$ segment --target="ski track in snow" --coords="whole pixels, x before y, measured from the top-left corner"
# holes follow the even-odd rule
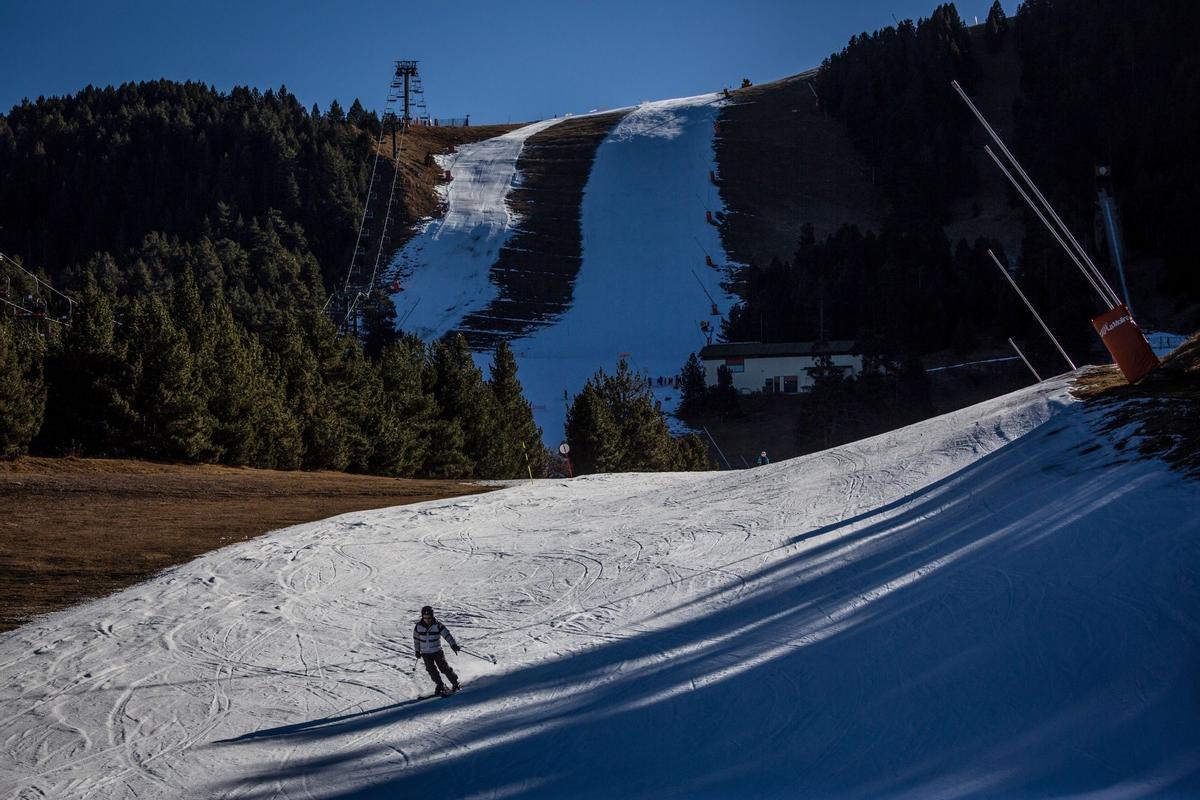
[[[852,445],[757,469],[719,473],[612,475],[519,483],[484,495],[350,514],[277,532],[206,555],[113,596],[49,615],[0,638],[0,797],[384,798],[432,792],[453,797],[671,796],[971,797],[1182,797],[1200,794],[1200,746],[1194,678],[1200,657],[1200,524],[1195,515],[1197,487],[1154,461],[1135,461],[1107,444],[1093,449],[1092,412],[1066,398],[1063,378]],[[415,610],[428,601],[465,647],[497,657],[497,664],[451,655],[466,688],[450,700],[427,699],[429,680],[410,655]]]

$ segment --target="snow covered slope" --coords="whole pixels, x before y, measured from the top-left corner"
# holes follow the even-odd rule
[[[398,253],[389,269],[402,277],[406,291],[393,297],[404,329],[430,341],[450,331],[465,316],[486,306],[496,294],[488,275],[509,233],[511,215],[503,202],[516,176],[516,163],[526,139],[560,121],[553,119],[533,123],[496,138],[458,147],[457,152],[442,161],[453,176],[447,190],[445,218],[427,223],[424,230]]]
[[[218,551],[117,595],[55,614],[0,637],[0,796],[11,797],[731,797],[1193,797],[1200,794],[1200,700],[1194,679],[1200,667],[1200,488],[1157,462],[1133,459],[1093,432],[1096,412],[1069,401],[1059,380],[855,444],[754,470],[696,474],[634,474],[524,483],[483,495],[347,515],[282,531]],[[421,604],[432,603],[462,644],[498,662],[451,655],[466,688],[454,698],[419,700],[430,681],[412,670],[410,624]]]
[[[720,314],[727,313],[734,300],[720,287],[725,271],[707,264],[726,264],[718,229],[706,222],[706,212],[722,211],[721,199],[709,176],[714,167],[713,134],[721,97],[716,94],[643,104],[630,112],[598,148],[581,204],[582,262],[574,288],[572,307],[556,322],[512,343],[523,385],[547,444],[554,446],[562,439],[565,416],[564,392],[572,398],[600,367],[612,372],[621,356],[653,378],[677,375],[689,355],[706,343],[698,323],[705,319],[718,327]],[[433,222],[399,254],[394,265],[404,277],[404,292],[394,295],[400,327],[429,341],[455,329],[497,295],[491,272],[510,228],[510,216],[505,203],[508,188],[521,177],[514,169],[525,139],[557,121],[551,120],[525,127],[497,139],[461,148],[453,164],[445,223]],[[657,389],[667,411],[678,405],[678,392],[665,388]],[[492,354],[479,353],[476,361],[485,368]]]
[[[582,204],[583,260],[571,307],[556,324],[510,344],[519,363],[519,375],[547,443],[554,445],[561,439],[567,411],[562,395],[573,397],[601,366],[611,374],[620,358],[625,357],[635,369],[653,378],[677,375],[690,354],[706,344],[698,322],[706,319],[719,326],[719,317],[711,316],[713,301],[723,316],[734,301],[720,286],[724,274],[706,265],[706,253],[718,265],[726,262],[717,229],[706,222],[705,210],[720,211],[722,203],[708,176],[715,167],[712,140],[720,95],[643,104],[626,116],[599,147]],[[679,392],[654,385],[665,410],[677,408]]]

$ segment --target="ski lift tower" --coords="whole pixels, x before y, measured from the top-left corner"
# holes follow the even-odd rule
[[[421,113],[415,118],[419,124],[427,124],[428,115],[425,109],[423,89],[416,60],[397,60],[395,64],[394,73],[390,85],[389,104],[399,102],[401,106],[400,114],[392,113],[389,120],[392,134],[392,156],[394,160],[397,156],[397,131],[407,131],[414,121],[413,110],[418,107]]]
[[[375,153],[353,252],[343,286],[329,296],[324,310],[341,331],[360,331],[364,304],[369,302],[389,253],[390,232],[398,186],[401,182],[398,159],[404,136],[414,122],[418,125],[429,125],[429,120],[416,60],[394,61],[394,69],[375,147]],[[390,129],[392,161],[389,165],[385,156],[381,165],[380,156],[384,150],[383,137]]]

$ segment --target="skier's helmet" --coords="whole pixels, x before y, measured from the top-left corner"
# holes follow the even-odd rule
[[[426,616],[433,617],[433,611],[432,607],[427,605],[422,607],[421,612],[421,616]]]

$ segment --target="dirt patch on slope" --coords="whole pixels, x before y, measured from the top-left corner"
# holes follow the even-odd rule
[[[1111,406],[1102,430],[1110,432],[1133,425],[1132,432],[1116,446],[1120,449],[1132,441],[1142,457],[1162,457],[1173,467],[1200,479],[1200,334],[1196,334],[1164,359],[1160,368],[1150,373],[1135,385],[1129,385],[1114,365],[1090,369],[1077,380],[1071,394],[1085,401]]]
[[[720,112],[714,143],[718,168],[716,179],[726,210],[721,226],[722,240],[731,260],[766,267],[774,256],[790,261],[805,224],[811,224],[819,242],[845,224],[857,224],[862,230],[877,230],[883,218],[884,206],[867,159],[855,149],[843,124],[823,113],[810,82],[816,71],[730,92],[730,99]]]
[[[181,466],[122,460],[28,458],[0,465],[0,631],[15,628],[34,615],[60,609],[89,598],[102,596],[145,580],[164,568],[185,562],[208,551],[284,527],[353,511],[392,506],[488,491],[488,486],[454,481],[404,480],[323,472],[282,472],[210,466]]]
[[[484,310],[466,317],[460,330],[473,350],[493,350],[500,340],[522,336],[554,319],[571,305],[573,286],[581,265],[582,247],[581,208],[583,193],[599,145],[628,111],[620,111],[565,120],[528,138],[524,144],[516,166],[521,182],[508,194],[507,205],[519,218],[513,234],[501,251],[490,275],[500,293]]]
[[[446,182],[444,172],[437,164],[433,156],[448,154],[457,146],[499,136],[521,125],[487,125],[435,127],[413,126],[408,131],[388,132],[376,143],[380,157],[375,166],[366,203],[366,213],[358,243],[361,250],[354,258],[355,268],[351,283],[357,285],[366,284],[378,253],[381,267],[389,263],[392,255],[414,236],[418,221],[438,214],[440,200],[435,190],[436,185]],[[393,201],[390,216],[388,212],[389,198]]]
[[[395,150],[401,173],[401,184],[405,190],[402,196],[404,215],[403,223],[408,224],[439,213],[439,200],[433,188],[446,180],[442,171],[432,156],[448,154],[458,146],[496,137],[521,127],[526,123],[499,125],[430,127],[413,126],[406,132],[398,132],[394,142],[390,133],[385,133],[380,145],[380,152],[390,164]],[[381,184],[384,190],[390,185],[391,175]]]

